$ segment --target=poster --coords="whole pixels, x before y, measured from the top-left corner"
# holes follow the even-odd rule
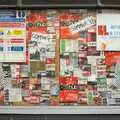
[[[120,16],[120,12],[112,12],[111,14],[110,10],[108,13],[98,13],[97,16],[97,50],[104,51],[120,51],[120,46],[119,48],[120,44],[119,40],[120,38],[120,21],[119,23]],[[115,19],[112,19],[113,18]]]
[[[25,11],[3,11],[3,14],[1,11],[0,16],[0,50],[1,48],[0,53],[1,57],[0,58],[0,62],[26,62],[26,15]]]

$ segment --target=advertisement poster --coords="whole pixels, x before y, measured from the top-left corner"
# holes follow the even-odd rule
[[[26,62],[26,15],[25,11],[2,11],[4,12],[0,12],[0,57],[1,55],[0,59],[0,62]]]
[[[119,23],[120,15],[120,11],[119,13],[117,12],[118,13],[112,12],[113,13],[108,12],[110,13],[98,13],[97,16],[97,50],[104,51],[120,51],[120,41],[119,43],[120,37],[120,21]],[[112,19],[113,18],[115,19]]]

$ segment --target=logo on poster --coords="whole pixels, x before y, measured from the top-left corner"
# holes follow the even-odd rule
[[[111,25],[109,26],[105,25],[98,25],[98,35],[103,36],[109,36],[109,38],[116,38],[120,37],[120,25]]]

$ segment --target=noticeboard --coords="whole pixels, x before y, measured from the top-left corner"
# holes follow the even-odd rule
[[[41,113],[43,114],[56,112],[55,114],[61,113],[70,114],[100,114],[109,113],[118,114],[120,107],[120,50],[119,46],[120,32],[119,33],[120,26],[119,24],[120,10],[104,10],[100,12],[88,9],[62,9],[60,10],[8,10],[0,10],[0,81],[0,113],[6,113],[37,114]],[[109,18],[111,17],[117,18],[114,20]]]

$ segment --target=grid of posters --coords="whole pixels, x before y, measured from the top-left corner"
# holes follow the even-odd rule
[[[0,11],[0,105],[21,106],[95,106],[120,105],[120,58],[119,41],[119,26],[120,22],[118,21],[120,17],[119,12],[112,12],[111,16],[117,19],[114,20],[110,19],[110,12],[102,12],[98,14],[96,10],[78,9],[63,9],[61,10],[39,10],[23,11],[21,10],[17,11],[13,10],[9,11]],[[102,44],[103,41],[105,45]]]
[[[107,82],[105,74],[106,72],[106,67],[104,63],[104,57],[96,48],[96,15],[95,11],[90,11],[84,10],[78,11],[73,10],[69,11],[61,11],[60,18],[60,28],[61,32],[60,37],[60,96],[60,104],[67,105],[101,105],[106,104],[105,98],[106,100],[106,92]]]

